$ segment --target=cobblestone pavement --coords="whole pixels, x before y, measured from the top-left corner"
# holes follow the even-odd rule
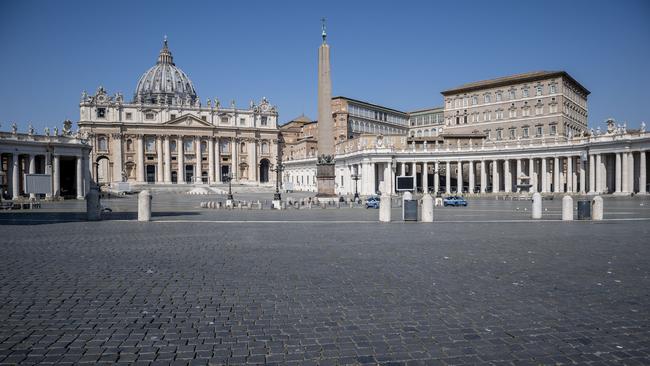
[[[451,364],[537,365],[542,364],[650,364],[649,221],[561,222],[448,222],[429,224],[381,224],[361,222],[154,222],[112,221],[0,226],[0,364],[25,363],[248,364]],[[332,210],[315,210],[306,218],[330,217]],[[620,211],[637,209],[640,203],[632,201]],[[161,221],[186,218],[171,215],[155,217]],[[200,213],[199,218],[215,218],[218,213]],[[483,218],[495,217],[495,211],[486,210]],[[450,209],[470,215],[481,211]],[[369,217],[369,210],[349,210]]]

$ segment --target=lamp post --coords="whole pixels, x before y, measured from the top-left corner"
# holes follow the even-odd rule
[[[361,175],[355,172],[356,173],[352,174],[351,179],[355,181],[355,188],[354,201],[356,202],[359,198],[357,181],[361,179]]]
[[[228,192],[227,199],[228,200],[232,201],[233,199],[232,191],[231,186],[232,176],[230,172],[227,174],[222,175],[222,181],[227,182],[228,182],[228,188],[229,188]]]
[[[280,161],[279,157],[278,157],[275,168],[271,169],[272,171],[276,172],[276,188],[273,199],[275,201],[281,201],[280,184],[281,174],[284,169],[284,166]]]

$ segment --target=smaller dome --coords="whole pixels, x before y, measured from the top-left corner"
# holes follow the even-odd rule
[[[134,103],[141,102],[147,104],[170,104],[174,105],[179,104],[193,105],[198,99],[196,92],[192,83],[188,76],[179,68],[174,64],[172,55],[165,36],[163,47],[160,52],[157,63],[143,74],[139,79],[134,96]]]

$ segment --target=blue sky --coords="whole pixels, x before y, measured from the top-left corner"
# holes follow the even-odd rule
[[[78,120],[78,102],[83,89],[93,92],[102,84],[111,94],[120,91],[130,100],[139,76],[155,63],[164,35],[168,36],[175,62],[191,77],[201,99],[218,97],[223,103],[235,99],[239,107],[266,96],[279,110],[281,123],[304,113],[315,119],[317,106],[317,49],[320,43],[320,17],[327,17],[328,40],[332,48],[333,93],[407,111],[443,104],[440,91],[468,82],[535,70],[566,70],[592,92],[589,98],[590,125],[595,126],[610,116],[634,126],[649,119],[646,105],[650,100],[650,1],[464,1],[460,2],[414,1],[278,1],[184,2],[119,0],[107,2],[55,1],[0,1],[0,129],[7,131],[14,120],[24,132],[29,122],[39,129],[60,125],[64,119]]]

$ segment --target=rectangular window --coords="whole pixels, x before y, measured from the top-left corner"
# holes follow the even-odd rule
[[[246,123],[246,119],[244,118],[240,118],[240,125],[245,125]]]
[[[153,120],[154,118],[154,114],[152,113],[146,113],[145,115],[145,119],[148,120]]]
[[[176,114],[171,114],[170,117],[171,121],[172,120],[176,119]]]
[[[474,105],[478,104],[478,98],[475,96],[473,96],[472,99],[472,105]]]
[[[207,121],[207,117],[205,116],[201,116],[201,120],[206,121]]]
[[[484,98],[484,103],[490,103],[491,101],[491,99],[490,94],[486,94]]]
[[[126,118],[127,120],[131,120],[132,118],[132,114],[131,112],[127,112],[126,114]]]
[[[524,138],[528,138],[529,136],[529,129],[528,127],[524,127],[523,130],[523,136]]]
[[[522,94],[523,97],[526,98],[529,96],[528,89],[523,89]]]
[[[268,117],[266,116],[262,116],[261,119],[261,126],[267,126],[267,121]]]
[[[536,136],[541,136],[543,132],[543,128],[540,126],[538,126],[536,130]]]
[[[509,117],[511,118],[515,118],[516,116],[516,109],[512,109],[510,110],[509,111]]]
[[[556,92],[556,85],[552,84],[554,85],[550,85],[550,92],[551,94],[555,94]]]
[[[221,119],[220,119],[222,124],[228,124],[229,122],[229,118],[227,117],[221,117]]]
[[[516,133],[514,129],[511,129],[510,132],[510,139],[515,139],[516,137],[515,133]]]
[[[516,92],[513,90],[511,90],[510,93],[510,99],[513,100],[516,98]]]
[[[556,135],[557,131],[557,127],[556,125],[552,125],[551,127],[550,125],[550,134],[552,135]]]
[[[537,106],[536,109],[536,115],[541,115],[543,112],[543,107],[541,106]]]
[[[105,118],[106,116],[106,108],[97,108],[97,118]]]
[[[542,86],[537,86],[536,89],[536,96],[541,96],[542,94]]]
[[[551,105],[550,106],[550,113],[556,113],[557,111],[557,105],[555,104]]]
[[[496,101],[499,102],[502,100],[502,95],[501,93],[497,93],[496,96]]]
[[[497,132],[496,130],[497,134],[496,136],[497,140],[502,140],[502,130],[497,130]]]

